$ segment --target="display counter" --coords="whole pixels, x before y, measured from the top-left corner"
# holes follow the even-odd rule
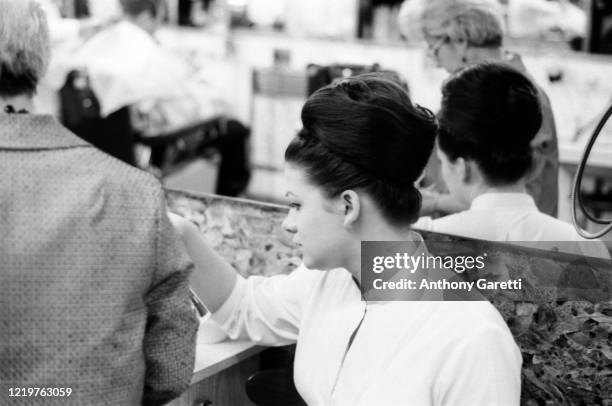
[[[281,224],[287,212],[287,207],[239,199],[177,191],[169,191],[167,195],[169,208],[198,224],[210,245],[234,266],[240,274],[246,277],[250,275],[272,275],[289,272],[300,263],[300,253],[291,241],[291,236],[282,230]],[[248,341],[235,341],[227,340],[211,344],[207,343],[206,332],[200,329],[198,333],[194,374],[189,390],[178,399],[172,402],[171,406],[216,405],[250,405],[245,393],[244,386],[248,377],[259,370],[259,355],[265,348]]]
[[[269,276],[282,273],[288,273],[300,263],[300,253],[291,240],[291,236],[282,229],[281,224],[287,212],[287,207],[252,201],[178,191],[169,191],[167,195],[169,208],[198,224],[209,244],[227,260],[242,276],[257,275]],[[174,406],[211,405],[250,405],[243,388],[247,378],[259,369],[259,355],[265,348],[248,341],[233,341],[227,340],[212,344],[206,343],[205,331],[199,330],[196,352],[195,368],[190,389],[182,396],[170,404]]]
[[[199,331],[197,342],[194,372],[190,387],[180,398],[171,402],[169,406],[230,405],[251,405],[245,393],[244,386],[248,377],[259,370],[259,355],[265,348],[248,341],[235,341],[227,340],[222,342],[210,344],[203,339]]]
[[[513,278],[524,278],[524,289],[512,295],[501,292],[486,293],[508,324],[523,355],[522,405],[553,404],[609,404],[612,383],[609,366],[612,361],[612,348],[609,338],[612,333],[612,262],[541,249],[536,245],[525,243],[520,246],[494,242],[463,239],[453,236],[422,232],[429,251],[437,255],[472,255],[475,251],[488,253],[489,262]],[[211,245],[243,275],[272,275],[291,271],[299,262],[300,254],[288,235],[282,230],[281,223],[288,211],[288,207],[230,198],[176,191],[168,191],[169,207],[196,222]],[[204,344],[199,333],[194,375],[190,390],[171,405],[246,405],[244,385],[248,376],[259,369],[259,354],[263,348],[249,342],[223,342],[216,344]]]

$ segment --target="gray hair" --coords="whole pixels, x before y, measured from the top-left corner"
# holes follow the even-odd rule
[[[502,7],[498,0],[406,0],[401,10],[399,19],[400,29],[405,35],[409,33],[414,36],[415,28],[419,28],[424,37],[440,37],[445,36],[455,42],[464,41],[475,47],[499,47],[503,44],[504,30],[504,20]]]
[[[50,55],[50,44],[49,33],[46,16],[40,5],[34,0],[0,0],[0,97],[26,94],[31,95],[35,93],[38,82],[45,74],[49,63]]]

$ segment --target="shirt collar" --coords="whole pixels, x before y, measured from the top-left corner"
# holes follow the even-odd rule
[[[538,211],[537,207],[532,197],[526,193],[486,193],[476,197],[472,202],[469,210],[484,210],[505,208],[509,209],[527,211]]]
[[[64,127],[51,115],[26,114],[4,114],[0,113],[0,149],[34,150],[35,149],[53,149],[79,147],[90,146],[88,143],[71,132]]]

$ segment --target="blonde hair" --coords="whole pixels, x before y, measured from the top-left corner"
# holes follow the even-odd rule
[[[502,7],[498,0],[406,0],[402,7],[399,19],[400,28],[404,35],[414,37],[417,28],[426,37],[437,37],[446,36],[452,41],[466,41],[470,46],[479,47],[499,47],[503,45],[504,29],[504,20]]]
[[[44,75],[47,69],[50,57],[50,44],[48,27],[45,13],[39,4],[34,0],[0,0],[0,96],[14,96],[22,94],[31,94],[35,93],[38,82]]]

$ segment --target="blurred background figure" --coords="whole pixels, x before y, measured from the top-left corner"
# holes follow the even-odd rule
[[[209,12],[213,0],[178,0],[178,25],[183,26],[190,26],[195,27],[206,24],[202,16]]]
[[[66,129],[52,116],[36,114],[32,99],[49,63],[50,43],[45,13],[34,0],[0,0],[0,173],[0,206],[4,212],[0,219],[2,260],[0,264],[0,380],[5,387],[65,388],[55,401],[64,404],[160,405],[181,394],[190,384],[194,362],[195,336],[198,323],[190,304],[188,280],[192,266],[179,244],[166,214],[164,195],[159,182],[150,175],[100,152]],[[7,390],[0,391],[0,404],[14,404]]]
[[[567,0],[552,1],[542,0],[510,0],[507,6],[508,34],[517,37],[544,38],[550,38],[555,36],[567,42],[582,40],[586,37],[587,23],[587,16],[584,9]]]
[[[216,192],[223,195],[237,196],[246,190],[250,176],[247,156],[248,128],[236,120],[225,117],[226,107],[222,100],[222,89],[216,89],[213,85],[215,78],[201,78],[183,60],[164,50],[154,36],[164,17],[164,8],[161,0],[121,0],[123,15],[121,21],[101,31],[81,46],[73,59],[73,67],[85,69],[102,116],[113,119],[144,137],[152,138],[179,131],[186,128],[197,128],[199,124],[206,127],[215,126],[214,134],[197,142],[216,146],[221,156]],[[128,151],[122,158],[127,162],[135,164],[135,157]],[[198,150],[201,145],[194,145],[193,149]]]
[[[113,22],[119,17],[118,0],[107,0],[100,2],[91,2],[96,7],[90,7],[87,1],[75,2],[72,17],[65,17],[62,13],[61,1],[53,0],[36,0],[40,5],[46,14],[49,28],[52,55],[49,68],[45,77],[41,81],[34,101],[38,111],[58,116],[60,109],[60,101],[58,97],[58,92],[65,80],[67,71],[74,52],[82,42],[93,35],[98,31]]]
[[[118,0],[92,1],[94,2],[80,1],[75,3],[74,17],[64,17],[61,12],[59,2],[55,0],[35,0],[41,5],[47,16],[52,46],[58,42],[71,41],[92,35],[97,31],[120,16],[119,4]]]
[[[408,38],[419,31],[427,44],[429,54],[439,67],[450,73],[454,73],[467,66],[487,61],[507,63],[521,71],[527,72],[519,56],[504,49],[504,25],[502,9],[497,0],[407,0],[399,14],[400,28]],[[556,217],[558,201],[558,148],[555,121],[550,103],[543,89],[538,89],[543,111],[543,120],[541,129],[532,142],[535,157],[533,170],[528,174],[527,191],[533,196],[540,211]],[[427,182],[434,185],[444,194],[432,193],[424,193],[423,215],[437,210],[443,213],[452,213],[469,208],[444,192],[439,171],[439,161],[433,156],[426,170]]]
[[[36,0],[43,9],[46,14],[48,23],[51,40],[51,44],[68,40],[73,40],[78,38],[81,27],[81,21],[75,18],[63,18],[58,5],[54,0]]]

